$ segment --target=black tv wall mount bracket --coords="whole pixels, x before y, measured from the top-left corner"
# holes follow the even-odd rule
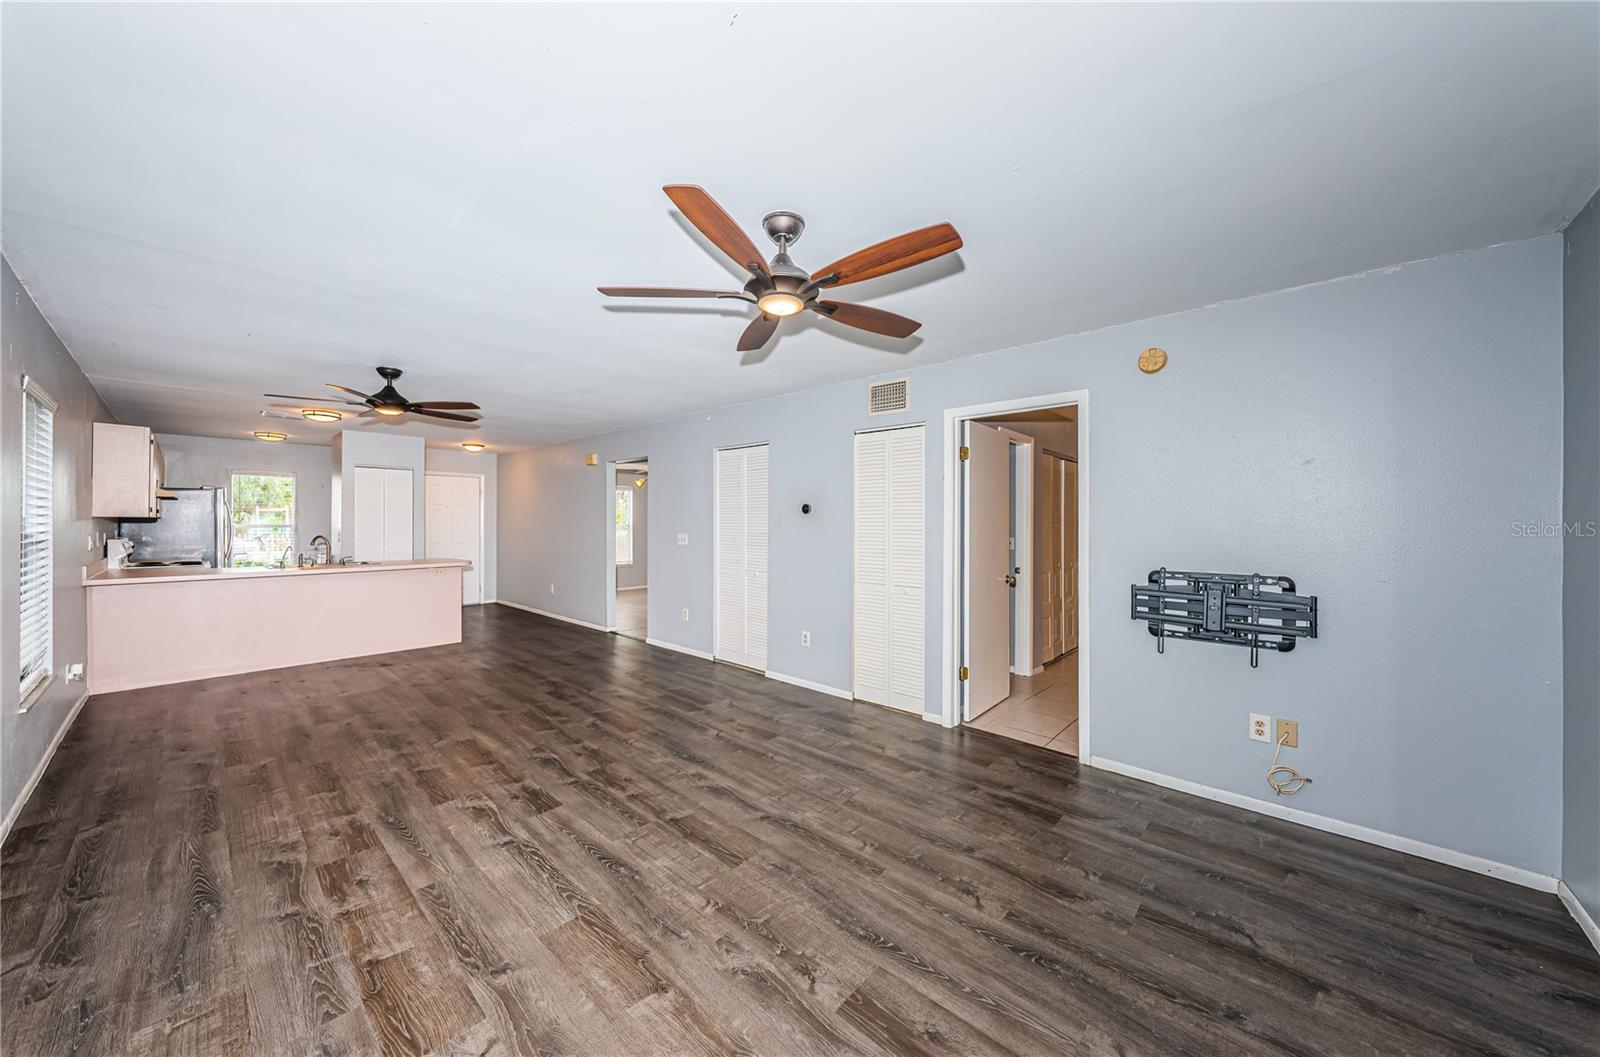
[[[1299,639],[1317,637],[1317,597],[1297,594],[1294,579],[1281,576],[1174,571],[1163,568],[1150,572],[1146,583],[1131,585],[1131,617],[1146,622],[1149,633],[1156,638],[1158,653],[1164,653],[1165,640],[1170,637],[1248,647],[1252,669],[1259,666],[1259,650],[1291,652]]]

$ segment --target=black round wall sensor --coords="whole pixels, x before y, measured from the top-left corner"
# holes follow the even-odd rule
[[[809,514],[812,508],[810,503],[803,503],[801,508],[802,514]]]

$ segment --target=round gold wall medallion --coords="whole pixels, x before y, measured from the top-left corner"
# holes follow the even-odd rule
[[[1168,356],[1164,349],[1157,347],[1151,347],[1142,352],[1138,359],[1138,366],[1143,373],[1152,374],[1158,372],[1167,364]]]

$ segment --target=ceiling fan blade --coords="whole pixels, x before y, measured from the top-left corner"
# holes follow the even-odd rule
[[[751,272],[770,277],[770,271],[758,247],[716,201],[701,187],[694,185],[665,185],[663,190],[689,221],[737,264]]]
[[[657,288],[647,287],[619,287],[608,286],[596,288],[604,295],[614,297],[706,298],[745,298],[744,293],[703,289]]]
[[[882,276],[938,257],[960,249],[964,241],[949,223],[941,223],[892,238],[856,252],[812,273],[813,280],[820,282],[831,276],[837,276],[823,285],[837,286]]]
[[[780,317],[772,316],[762,313],[744,331],[736,347],[736,351],[747,352],[761,348],[770,340],[780,321]]]
[[[894,313],[864,305],[840,302],[820,301],[813,307],[818,313],[843,324],[893,338],[905,338],[916,332],[921,326],[920,322]]]
[[[452,412],[432,410],[414,405],[408,405],[408,412],[421,416],[464,422],[475,422],[480,420],[478,416],[458,414]]]
[[[263,395],[269,398],[296,401],[311,406],[328,403],[348,404],[354,406],[365,406],[363,402],[325,396],[300,396],[284,394],[276,394],[268,393]]]
[[[364,401],[371,399],[369,395],[353,389],[332,383],[324,383],[328,387],[346,393],[353,395]]]
[[[410,403],[406,407],[410,409],[463,410],[482,410],[477,403],[456,401],[427,401]]]

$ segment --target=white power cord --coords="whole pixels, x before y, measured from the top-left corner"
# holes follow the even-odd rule
[[[1312,779],[1303,775],[1298,769],[1279,763],[1279,755],[1289,734],[1286,730],[1278,740],[1272,762],[1266,773],[1266,780],[1277,796],[1290,796],[1296,794],[1307,785],[1312,783]]]

